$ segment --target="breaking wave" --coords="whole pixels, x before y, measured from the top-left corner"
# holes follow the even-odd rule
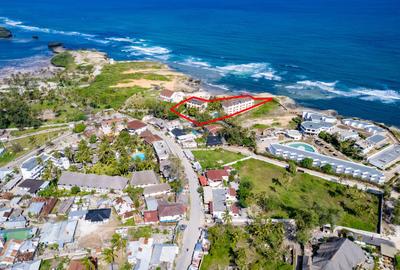
[[[248,76],[257,79],[261,79],[261,78],[269,80],[281,81],[282,77],[278,75],[276,71],[267,63],[250,63],[246,64],[237,64],[222,66],[216,66],[216,70],[225,75]]]

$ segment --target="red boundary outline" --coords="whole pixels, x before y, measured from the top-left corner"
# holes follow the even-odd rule
[[[239,114],[250,110],[264,104],[273,100],[273,98],[272,97],[264,98],[259,97],[259,98],[251,96],[252,95],[241,95],[237,96],[231,96],[227,97],[217,98],[210,100],[198,97],[192,96],[182,101],[170,108],[170,111],[176,114],[180,117],[188,121],[189,121],[198,126],[201,126],[219,121],[228,118],[235,116]],[[212,119],[208,121],[200,122],[194,120],[189,117],[178,112],[176,109],[177,108],[183,104],[193,99],[196,99],[205,102],[211,102],[227,100],[236,99],[239,98],[250,98],[254,100],[260,100],[262,101],[250,107],[235,113],[228,115],[223,116],[218,118]]]

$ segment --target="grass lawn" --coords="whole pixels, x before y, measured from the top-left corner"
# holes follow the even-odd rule
[[[250,111],[250,117],[253,118],[257,118],[262,117],[267,115],[272,111],[278,108],[279,107],[279,103],[274,99],[271,101],[266,103],[255,108]],[[247,115],[248,117],[248,114],[244,114]]]
[[[126,100],[131,96],[135,94],[146,90],[147,89],[137,86],[122,88],[117,88],[112,86],[132,80],[140,79],[160,81],[168,81],[171,79],[167,76],[149,73],[143,73],[139,71],[142,69],[158,69],[162,68],[162,64],[146,62],[124,62],[120,63],[111,64],[104,66],[101,74],[97,76],[90,86],[84,88],[76,89],[77,95],[90,100],[98,106],[102,108],[112,108],[116,109],[123,105]],[[130,73],[126,72],[132,70],[138,70],[138,72]]]
[[[228,151],[221,149],[216,149],[214,150],[192,150],[192,152],[196,159],[201,165],[203,169],[220,168],[222,165],[244,158],[245,156],[241,154]]]
[[[67,127],[69,125],[61,125],[63,126],[45,127],[40,127],[35,129],[35,128],[20,130],[14,130],[10,132],[11,135],[15,137],[17,137],[29,134],[34,133],[45,130],[49,130],[63,127]]]
[[[40,134],[27,137],[12,141],[6,144],[6,153],[0,157],[0,166],[5,165],[15,159],[29,152],[38,147],[42,146],[46,143],[57,137],[66,130],[59,130],[44,134]],[[13,153],[11,149],[13,144],[18,144],[23,150],[16,153]]]
[[[258,160],[250,159],[233,165],[238,171],[241,181],[245,180],[250,181],[253,185],[253,192],[256,194],[263,192],[270,200],[268,215],[278,217],[290,217],[296,210],[303,209],[311,209],[316,205],[325,210],[330,209],[338,211],[338,217],[335,224],[370,231],[376,231],[378,219],[378,198],[374,195],[341,185],[324,180],[304,173],[298,173],[293,177],[287,173],[285,169]],[[249,203],[256,203],[252,201]]]

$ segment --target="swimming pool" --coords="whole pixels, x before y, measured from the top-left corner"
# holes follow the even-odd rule
[[[289,143],[286,145],[300,150],[311,152],[317,152],[315,148],[311,145],[306,143],[298,142],[294,142],[296,143]]]
[[[141,152],[137,152],[135,153],[131,156],[133,160],[137,158],[138,158],[143,161],[144,159],[145,161],[145,154]]]

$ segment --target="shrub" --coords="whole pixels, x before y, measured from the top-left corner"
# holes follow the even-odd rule
[[[86,129],[86,125],[82,123],[77,123],[79,124],[76,124],[73,130],[73,132],[77,133],[81,133]]]

